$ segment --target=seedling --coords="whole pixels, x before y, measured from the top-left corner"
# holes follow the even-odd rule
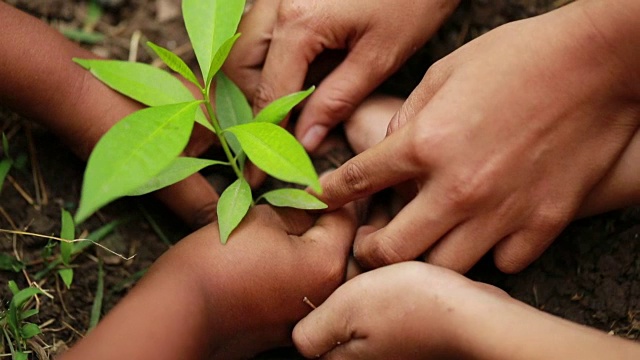
[[[20,290],[14,281],[9,281],[8,286],[13,295],[9,303],[8,309],[4,310],[0,313],[0,326],[3,332],[3,338],[10,349],[14,360],[26,360],[28,356],[26,352],[27,345],[25,341],[41,333],[41,331],[37,324],[26,322],[25,320],[39,313],[37,309],[26,309],[25,304],[34,296],[41,293],[38,288],[30,287]]]
[[[80,205],[75,217],[77,223],[82,222],[96,210],[119,197],[144,194],[175,183],[208,166],[220,165],[232,168],[238,179],[221,194],[217,208],[221,240],[224,244],[233,230],[256,202],[263,199],[275,206],[286,206],[304,209],[321,209],[327,206],[305,191],[297,189],[282,189],[267,193],[255,200],[243,174],[246,157],[268,174],[280,180],[310,187],[317,192],[321,191],[317,174],[307,154],[294,137],[278,125],[295,106],[311,94],[313,88],[286,96],[271,103],[254,117],[249,104],[238,87],[219,71],[240,34],[235,34],[245,6],[245,0],[183,0],[182,5],[184,22],[202,74],[202,81],[175,53],[152,43],[147,43],[168,67],[197,88],[199,95],[197,100],[188,88],[176,77],[169,73],[146,64],[118,61],[73,59],[111,88],[149,107],[127,116],[118,123],[98,142],[89,159],[85,173]],[[189,141],[195,121],[216,134],[227,158],[227,162],[193,158],[178,157]],[[211,88],[215,82],[215,100],[211,100]]]

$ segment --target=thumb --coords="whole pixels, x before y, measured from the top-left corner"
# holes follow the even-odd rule
[[[298,119],[295,131],[296,136],[308,151],[314,151],[332,128],[349,117],[360,103],[379,85],[398,68],[399,62],[390,55],[385,55],[373,50],[377,47],[373,45],[363,39],[349,53],[345,59],[318,87],[316,91],[309,99]]]
[[[153,194],[187,224],[194,228],[199,228],[215,220],[217,216],[216,212],[216,208],[219,196],[213,188],[201,174],[197,173],[177,183],[163,189],[157,191]]]
[[[304,356],[308,358],[313,358],[318,357],[331,351],[338,346],[348,343],[351,339],[352,335],[349,324],[349,316],[352,312],[353,302],[350,300],[349,291],[342,286],[333,294],[320,306],[299,322],[294,328],[292,337],[295,345],[299,352]]]

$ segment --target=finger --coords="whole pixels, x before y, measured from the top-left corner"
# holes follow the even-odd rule
[[[280,27],[276,25],[266,58],[262,73],[254,94],[253,100],[254,112],[258,112],[271,102],[285,95],[301,90],[310,64],[323,49],[321,45],[317,43],[315,36],[307,31],[297,31],[288,27]]]
[[[193,228],[199,228],[214,221],[217,217],[216,213],[216,209],[219,196],[213,188],[202,175],[197,173],[175,184],[155,192],[155,196],[160,200],[180,218],[186,223]]]
[[[537,232],[530,229],[525,229],[513,234],[496,245],[493,256],[496,267],[501,271],[510,274],[519,272],[529,265],[541,255],[551,244],[557,235],[560,233],[561,229],[555,231],[543,233]]]
[[[347,119],[355,110],[358,105],[377,87],[398,68],[399,62],[390,55],[386,55],[370,50],[374,48],[368,40],[363,39],[351,50],[345,60],[321,83],[316,91],[309,99],[298,119],[295,132],[296,136],[308,151],[314,151],[331,129],[337,124]]]
[[[358,154],[374,146],[384,139],[390,120],[397,111],[402,107],[404,100],[399,98],[385,95],[373,95],[367,99],[360,105],[346,122],[344,126],[344,130],[350,145],[354,152]]]
[[[464,274],[484,256],[498,242],[509,234],[509,230],[504,225],[504,219],[493,215],[491,216],[472,219],[459,225],[436,244],[428,253],[425,258],[425,261],[431,264],[451,269],[459,273]]]
[[[326,246],[326,244],[331,244],[334,246],[340,246],[346,256],[349,252],[352,245],[358,223],[358,217],[355,204],[348,204],[348,205],[334,211],[326,213],[319,217],[314,226],[309,229],[302,237],[310,239],[321,246]]]
[[[250,161],[248,159],[245,164],[244,171],[245,180],[246,179],[250,185],[252,189],[256,189],[260,187],[267,178],[267,174],[260,169]]]
[[[223,67],[225,72],[243,92],[250,99],[255,93],[256,87],[259,82],[262,70],[270,44],[275,24],[277,20],[277,13],[280,0],[260,0],[255,3],[249,12],[245,14],[239,26],[238,32],[243,34],[236,42]]]
[[[401,108],[395,113],[388,124],[387,131],[387,136],[403,126],[411,119],[415,117],[417,113],[427,105],[446,81],[450,75],[451,71],[450,67],[442,62],[440,62],[431,66],[418,86],[412,92],[403,104]]]
[[[314,358],[326,354],[336,347],[349,342],[353,334],[349,325],[349,321],[352,317],[354,313],[354,302],[347,291],[343,288],[339,288],[321,305],[300,321],[294,328],[292,337],[295,345],[299,352],[304,356],[308,358]]]
[[[354,244],[354,255],[361,265],[370,269],[409,260],[416,259],[452,229],[456,227],[462,219],[458,216],[443,212],[444,207],[438,205],[436,200],[430,198],[430,191],[422,191],[418,196],[402,209],[398,215],[384,228],[370,233],[365,232],[364,228],[359,232]]]
[[[317,196],[328,205],[330,209],[334,209],[354,200],[365,197],[381,190],[417,176],[427,171],[426,166],[418,159],[418,155],[410,153],[414,148],[410,145],[414,140],[410,138],[412,130],[407,127],[407,131],[399,131],[392,136],[385,138],[382,142],[354,157],[337,169],[321,178],[323,193]]]

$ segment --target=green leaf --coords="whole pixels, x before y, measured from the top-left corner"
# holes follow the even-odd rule
[[[67,210],[62,209],[61,222],[61,229],[60,238],[67,240],[75,240],[75,226],[71,215]],[[74,243],[68,242],[60,242],[60,246],[61,256],[63,263],[68,266],[71,260],[71,256],[74,248]]]
[[[252,200],[251,190],[249,184],[243,179],[237,179],[234,183],[227,187],[220,197],[218,203],[217,210],[221,241],[225,245],[230,234],[238,225],[244,217],[251,206]]]
[[[41,331],[38,325],[31,323],[27,323],[22,326],[21,330],[21,334],[24,340],[29,339],[41,333]]]
[[[10,290],[13,296],[14,296],[20,292],[20,290],[15,281],[11,280],[8,283],[8,287]]]
[[[28,360],[28,354],[21,351],[17,351],[14,353],[13,360]]]
[[[25,264],[20,261],[14,257],[6,253],[2,252],[0,255],[0,270],[18,272],[25,268]]]
[[[98,209],[116,198],[130,193],[146,183],[158,174],[174,160],[187,145],[194,122],[194,114],[200,102],[184,103],[147,108],[133,113],[120,121],[100,139],[89,158],[84,178],[80,206],[76,214],[76,223],[80,223]]]
[[[134,196],[146,194],[176,183],[184,179],[208,166],[215,165],[229,165],[228,163],[220,161],[185,157],[178,157],[166,168],[153,178],[127,195]]]
[[[167,72],[147,64],[112,60],[91,60],[74,58],[73,61],[88,70],[97,78],[111,88],[147,106],[158,106],[195,101],[193,94],[179,79]],[[198,109],[196,117],[196,121],[210,130],[214,130],[202,111]]]
[[[206,79],[205,88],[209,88],[213,79],[218,73],[222,66],[226,60],[232,48],[237,40],[242,34],[236,34],[230,38],[225,41],[220,47],[215,54],[212,61],[208,72],[208,76]]]
[[[3,131],[2,136],[2,145],[5,157],[10,159],[11,158],[9,152],[9,145],[8,140],[5,133]]]
[[[11,168],[13,163],[10,159],[6,158],[1,160],[0,161],[0,193],[3,187],[4,183],[4,182]]]
[[[246,124],[252,122],[253,116],[252,110],[246,98],[238,86],[223,73],[219,73],[217,77],[215,94],[216,98],[216,115],[222,129],[224,130],[237,125]],[[242,148],[235,137],[224,135],[236,155],[242,153]]]
[[[234,134],[241,144],[244,151],[253,163],[268,174],[278,179],[289,182],[309,186],[315,191],[320,193],[321,189],[317,174],[310,159],[301,144],[289,133],[278,125],[262,122],[256,122],[248,124],[239,125],[225,130]]]
[[[235,34],[242,15],[244,10],[245,0],[183,0],[182,5],[183,14],[185,25],[195,52],[204,79],[208,79],[213,57],[224,42]]]
[[[193,83],[199,88],[202,88],[196,77],[192,71],[181,58],[169,50],[163,47],[157,45],[149,41],[147,44],[163,61],[169,68],[182,76],[187,80]]]
[[[100,319],[102,311],[102,307],[104,294],[104,273],[102,264],[102,260],[98,264],[98,276],[96,293],[94,299],[92,306],[89,326],[89,330],[93,329],[98,323]]]
[[[23,320],[27,319],[39,313],[39,310],[37,309],[29,309],[31,310],[26,310],[21,313],[20,319]]]
[[[71,286],[73,281],[73,276],[74,274],[73,269],[69,268],[64,268],[66,269],[60,269],[57,271],[68,290]]]
[[[307,210],[318,210],[327,208],[327,205],[312,195],[303,190],[297,189],[288,188],[284,189],[279,189],[267,192],[261,196],[273,206],[284,207],[290,207]]]
[[[100,80],[113,89],[137,101],[149,106],[155,106],[187,102],[195,100],[192,94],[179,79],[167,72],[147,64],[124,61],[110,60],[90,60],[74,58],[73,61],[77,63],[89,71]]]
[[[24,303],[34,296],[38,294],[42,294],[40,290],[34,287],[29,287],[19,291],[19,292],[14,295],[11,301],[10,306],[15,306],[16,308],[20,308]]]
[[[105,39],[105,35],[101,33],[93,32],[87,32],[83,30],[71,29],[66,29],[62,31],[63,35],[70,40],[86,44],[96,44],[103,41]]]
[[[284,96],[274,101],[261,110],[256,116],[254,122],[266,122],[278,124],[284,119],[293,108],[309,96],[316,88],[312,87],[307,90]]]

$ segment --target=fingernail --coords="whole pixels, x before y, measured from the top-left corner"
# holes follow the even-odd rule
[[[304,135],[301,140],[301,144],[309,151],[313,151],[320,143],[326,135],[328,131],[328,127],[321,125],[314,125]]]

